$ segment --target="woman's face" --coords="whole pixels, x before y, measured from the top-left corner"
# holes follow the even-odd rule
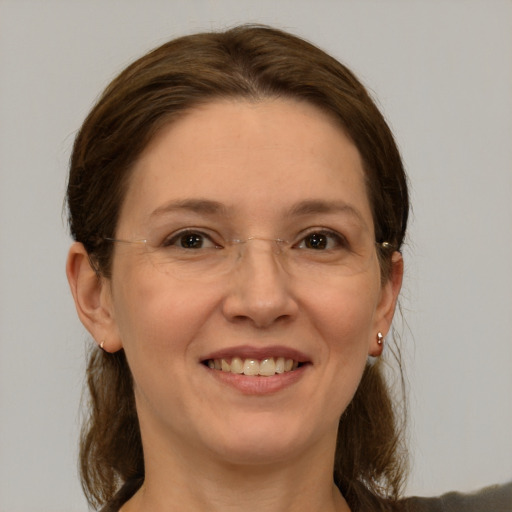
[[[133,374],[136,402],[145,448],[165,446],[188,457],[207,454],[234,463],[274,462],[334,446],[339,418],[355,393],[369,353],[378,356],[377,331],[388,332],[398,287],[391,282],[381,287],[373,224],[360,156],[355,146],[329,117],[310,104],[280,99],[250,103],[242,101],[217,101],[193,110],[161,132],[136,163],[120,216],[116,238],[126,240],[147,239],[150,245],[115,243],[112,278],[103,291],[108,295],[111,322],[105,345],[111,350],[123,347]]]

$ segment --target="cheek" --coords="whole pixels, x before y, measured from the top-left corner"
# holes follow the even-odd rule
[[[346,406],[358,384],[366,364],[372,341],[376,335],[375,326],[376,311],[380,293],[378,275],[374,278],[373,273],[367,276],[353,277],[335,287],[329,287],[329,291],[317,296],[315,300],[311,299],[309,307],[311,322],[314,329],[314,334],[323,342],[318,344],[320,359],[326,373],[326,379],[330,380],[332,389],[336,390],[331,398],[341,402],[342,407]]]
[[[133,378],[138,413],[144,417],[160,416],[176,410],[186,411],[191,401],[188,387],[183,385],[189,378],[198,357],[197,341],[216,304],[213,291],[202,289],[200,294],[196,289],[177,281],[173,282],[158,274],[146,275],[140,273],[131,275],[116,288],[115,303],[116,320],[122,343]],[[148,416],[148,410],[153,412]]]
[[[348,342],[355,342],[367,339],[374,326],[374,319],[380,294],[379,289],[375,284],[377,281],[371,278],[362,279],[363,275],[358,279],[354,277],[337,286],[329,286],[329,290],[310,301],[311,307],[315,311],[314,316],[317,320],[317,328],[329,330],[331,337]]]
[[[370,344],[373,337],[375,313],[379,295],[378,279],[370,276],[353,276],[337,286],[329,286],[320,293],[310,292],[308,302],[303,304],[303,311],[309,313],[305,317],[303,325],[305,329],[309,327],[317,349],[317,367],[319,371],[319,384],[312,392],[312,396],[308,403],[318,405],[318,410],[311,405],[314,413],[322,416],[327,428],[337,429],[340,417],[349,405],[358,387],[367,362]]]
[[[184,282],[170,280],[164,275],[140,271],[122,275],[127,277],[117,285],[114,298],[116,321],[123,346],[130,360],[151,359],[161,362],[161,358],[182,358],[193,346],[193,341],[201,326],[215,308],[214,293],[203,288],[199,291]]]

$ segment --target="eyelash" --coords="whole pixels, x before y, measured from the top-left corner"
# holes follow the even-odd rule
[[[325,248],[325,250],[332,250],[338,248],[349,248],[349,244],[345,236],[335,231],[318,228],[312,228],[305,233],[302,233],[298,242],[291,245],[292,248],[300,248],[300,245],[305,244],[307,238],[313,235],[318,235],[327,237],[335,242],[335,247]],[[199,229],[188,228],[171,235],[163,240],[161,244],[162,247],[169,247],[178,246],[179,241],[188,235],[196,235],[202,238],[203,244],[205,240],[209,240],[214,248],[222,248],[222,244],[217,244],[213,239],[211,235],[205,233]],[[193,248],[179,247],[179,248],[187,250],[194,250]],[[313,251],[313,248],[309,247],[308,249]]]

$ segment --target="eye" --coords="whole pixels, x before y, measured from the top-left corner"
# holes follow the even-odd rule
[[[327,230],[317,230],[310,232],[305,236],[304,236],[296,247],[300,249],[306,249],[320,251],[331,250],[341,248],[346,248],[348,244],[343,236],[335,232]]]
[[[209,248],[219,248],[218,244],[215,244],[209,236],[199,231],[191,230],[184,230],[172,235],[165,240],[162,245],[165,247],[175,247],[190,250],[195,250]]]

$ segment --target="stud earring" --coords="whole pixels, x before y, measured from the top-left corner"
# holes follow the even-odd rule
[[[384,337],[381,332],[378,332],[377,335],[377,344],[380,346],[382,346],[384,342]]]
[[[105,341],[103,339],[99,345],[99,348],[102,350],[106,350],[104,349],[104,345]]]

